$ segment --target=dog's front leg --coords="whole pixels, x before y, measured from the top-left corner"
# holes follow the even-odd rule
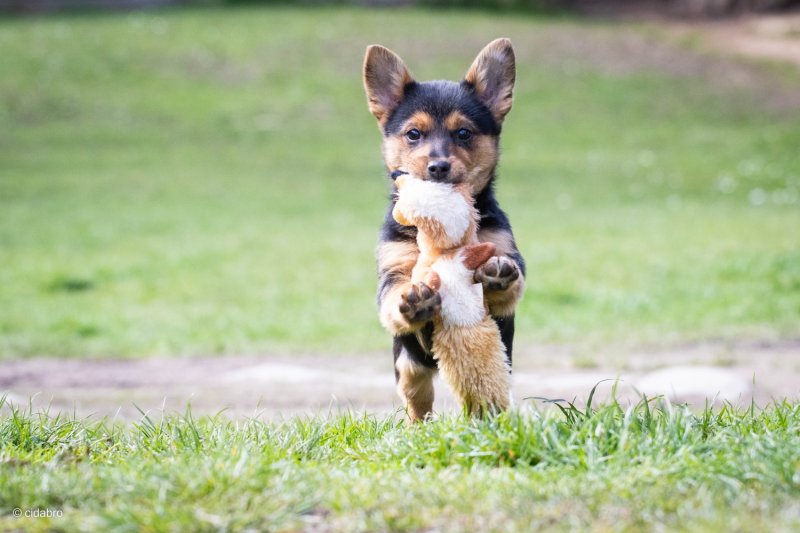
[[[381,297],[379,314],[382,325],[395,336],[399,336],[417,332],[429,322],[439,311],[441,307],[441,296],[432,288],[423,282],[413,283],[407,281],[396,284]]]
[[[475,272],[475,281],[483,285],[484,299],[492,316],[497,319],[513,317],[517,304],[521,298],[524,291],[525,282],[524,271],[524,262],[515,244],[513,236],[509,230],[482,230],[479,234],[479,241],[484,242],[493,242],[496,246],[496,255],[478,268]]]
[[[412,284],[412,272],[419,256],[419,250],[414,240],[384,241],[377,248],[377,258],[379,278],[378,300],[380,322],[395,337],[417,332],[428,323],[441,307],[441,298],[437,291],[422,282]]]
[[[484,298],[490,312],[493,317],[501,318],[513,316],[515,312],[516,306],[521,297],[524,290],[524,277],[518,264],[511,256],[496,256],[491,258],[483,265],[476,270],[475,277],[476,282],[482,283],[484,292]]]
[[[382,324],[394,337],[395,374],[398,394],[402,399],[406,408],[409,422],[422,421],[431,413],[434,395],[433,378],[436,373],[436,365],[431,355],[427,353],[421,338],[430,338],[430,319],[440,310],[441,298],[438,292],[424,283],[412,283],[412,272],[419,256],[419,250],[414,240],[389,240],[381,243],[377,250],[379,281],[378,297],[379,317]]]
[[[507,361],[510,367],[512,362],[513,352],[513,342],[515,330],[515,315],[516,307],[523,294],[525,283],[525,266],[524,261],[516,246],[510,229],[484,229],[479,232],[479,241],[484,242],[493,242],[496,246],[496,255],[483,265],[478,268],[475,273],[475,281],[483,284],[484,299],[490,314],[498,326],[506,352]]]

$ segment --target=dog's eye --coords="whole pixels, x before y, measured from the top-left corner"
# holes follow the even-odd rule
[[[470,139],[472,135],[471,131],[465,128],[461,128],[456,132],[456,136],[459,140],[464,141]]]
[[[408,140],[413,142],[414,141],[418,141],[421,137],[421,132],[417,129],[413,128],[415,129],[410,129],[405,135]]]

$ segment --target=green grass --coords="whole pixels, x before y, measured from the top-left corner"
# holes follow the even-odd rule
[[[8,408],[0,421],[0,529],[118,531],[231,531],[248,529],[271,531],[322,530],[351,531],[645,531],[793,531],[800,526],[800,406],[786,402],[741,411],[729,406],[693,414],[686,408],[654,399],[625,407],[614,404],[580,410],[571,406],[539,412],[510,412],[484,422],[449,417],[408,429],[399,420],[351,413],[267,423],[255,419],[193,418],[191,414],[147,415],[132,426]],[[62,511],[58,518],[13,518],[13,509]]]
[[[511,36],[520,57],[516,101],[504,131],[499,197],[511,217],[529,268],[528,292],[518,312],[520,342],[680,342],[711,337],[771,339],[796,336],[800,325],[800,120],[797,108],[776,111],[773,88],[783,83],[800,90],[796,78],[744,65],[760,84],[736,89],[708,74],[682,75],[656,63],[621,68],[630,38],[664,47],[710,65],[716,60],[663,43],[646,26],[418,10],[247,8],[230,10],[183,10],[0,20],[0,356],[122,356],[230,353],[281,350],[339,352],[384,349],[389,344],[375,317],[373,252],[385,199],[377,128],[367,111],[359,77],[364,46],[379,41],[399,51],[420,79],[461,77],[479,48],[496,36]]]

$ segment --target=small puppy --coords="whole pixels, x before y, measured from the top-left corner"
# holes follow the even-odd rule
[[[407,173],[430,180],[467,186],[479,216],[478,240],[495,244],[495,255],[475,271],[475,281],[482,284],[486,307],[499,328],[510,367],[514,332],[514,313],[524,288],[525,265],[516,245],[508,218],[499,206],[493,190],[499,153],[499,139],[503,120],[511,108],[515,73],[514,53],[509,39],[496,39],[480,52],[460,83],[447,81],[416,82],[398,55],[380,45],[367,47],[363,75],[369,109],[376,118],[383,135],[383,156],[390,177]],[[441,309],[441,294],[424,282],[412,282],[412,272],[419,255],[415,228],[399,224],[391,215],[397,198],[395,190],[386,213],[377,250],[379,319],[394,338],[393,349],[398,390],[411,420],[422,420],[431,413],[434,397],[432,380],[438,368],[432,353],[433,318]]]

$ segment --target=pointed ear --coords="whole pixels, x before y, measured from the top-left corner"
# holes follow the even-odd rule
[[[479,53],[466,75],[464,82],[472,87],[478,97],[487,107],[494,117],[498,124],[502,124],[504,118],[512,106],[512,96],[515,79],[515,58],[510,39],[502,38],[493,41],[489,44]]]
[[[403,98],[405,87],[414,81],[402,60],[394,53],[386,48],[379,45],[372,45],[367,48],[363,69],[363,81],[368,100],[368,108],[382,125]]]
[[[466,246],[463,251],[463,262],[468,270],[474,270],[476,269],[490,259],[494,254],[496,250],[495,244],[488,242]]]

